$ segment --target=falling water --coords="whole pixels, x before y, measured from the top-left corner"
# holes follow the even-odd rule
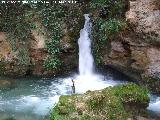
[[[89,17],[89,14],[84,14],[85,20],[84,28],[80,31],[80,37],[78,41],[79,47],[79,75],[76,76],[74,80],[75,85],[75,89],[76,93],[83,93],[87,91],[88,90],[97,90],[105,88],[105,87],[114,85],[117,83],[111,82],[111,83],[108,81],[104,81],[104,76],[99,75],[93,72],[94,70],[94,60],[91,51],[91,41],[90,36],[91,34],[92,24]],[[64,83],[67,84],[69,83]]]
[[[94,63],[93,57],[91,53],[91,39],[88,37],[90,37],[92,24],[90,21],[89,14],[85,14],[84,16],[85,18],[85,22],[84,27],[80,32],[80,37],[78,41],[79,47],[79,72],[81,76],[87,75],[91,75],[93,72],[93,61]]]

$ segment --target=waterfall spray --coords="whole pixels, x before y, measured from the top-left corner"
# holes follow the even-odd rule
[[[92,23],[90,21],[89,14],[84,14],[85,20],[84,28],[80,31],[80,37],[78,41],[79,47],[79,73],[81,76],[88,75],[92,75],[93,73],[93,67],[94,69],[93,65],[94,67],[93,63],[94,63],[93,57],[91,53],[91,39],[89,37],[91,33]]]

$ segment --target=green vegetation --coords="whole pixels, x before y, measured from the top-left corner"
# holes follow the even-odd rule
[[[101,59],[99,58],[103,55],[100,54],[101,49],[108,45],[111,38],[124,28],[125,24],[126,23],[120,20],[115,18],[111,18],[107,20],[103,19],[98,17],[98,18],[95,19],[93,29],[93,51],[95,58],[95,59],[97,63],[101,63]]]
[[[95,16],[93,16],[93,51],[95,59],[97,64],[101,63],[102,52],[102,48],[105,46],[109,47],[110,42],[114,37],[117,34],[126,26],[125,21],[123,18],[125,11],[126,2],[123,0],[92,0],[90,3],[91,12],[92,11],[94,11]],[[96,13],[98,14],[95,14]]]
[[[54,109],[50,112],[50,119],[53,120],[72,120],[69,118],[71,117],[67,115],[69,114],[71,114],[75,111],[75,107],[74,105],[75,101],[74,100],[76,99],[76,95],[71,95],[71,96],[69,95],[65,95],[67,96],[62,96],[59,98],[59,102],[58,105],[56,105]],[[64,116],[59,115],[61,114]]]
[[[113,94],[112,91],[107,91],[109,90],[105,91],[104,91],[96,93],[97,92],[93,93],[90,94],[90,98],[86,101],[86,103],[89,109],[89,112],[93,113],[89,115],[91,120],[95,118],[92,116],[96,116],[96,120],[104,119],[111,120],[122,120],[126,119],[127,115],[124,109],[123,104],[119,101],[118,97]]]
[[[132,113],[124,106],[133,105],[139,108],[135,108],[138,110],[139,109],[145,109],[147,106],[149,102],[148,92],[146,89],[142,88],[135,84],[131,83],[132,84],[119,85],[114,87],[110,87],[102,90],[100,91],[92,91],[94,92],[89,91],[83,95],[73,95],[61,96],[59,102],[56,106],[51,112],[51,120],[105,120],[126,120],[129,116],[133,115],[129,113]]]
[[[134,104],[132,105],[136,104],[136,105],[138,104],[147,107],[147,103],[149,102],[149,98],[147,94],[148,93],[150,92],[145,88],[142,88],[137,85],[132,83],[132,84],[123,85],[114,87],[114,89],[112,89],[112,91],[114,94],[115,95],[121,99],[122,103],[127,104]],[[140,91],[142,92],[139,92]]]
[[[31,33],[31,30],[36,29],[37,29],[42,32],[42,33],[46,38],[45,43],[46,41],[46,48],[48,52],[48,56],[44,59],[44,63],[43,66],[48,70],[56,70],[61,67],[62,63],[63,63],[63,59],[61,59],[61,54],[64,48],[60,42],[60,41],[64,35],[65,37],[64,28],[69,30],[68,34],[73,43],[74,44],[79,34],[81,27],[82,20],[79,18],[83,18],[83,14],[81,10],[77,7],[71,4],[72,5],[67,6],[63,4],[56,4],[51,1],[49,1],[53,4],[44,4],[44,1],[39,1],[39,2],[35,4],[30,1],[29,4],[24,4],[16,2],[15,4],[10,3],[6,4],[4,4],[0,3],[0,31],[5,32],[7,32],[8,35],[8,39],[7,39],[11,46],[14,53],[16,53],[16,65],[25,65],[27,66],[31,64],[30,61],[30,56],[29,52],[30,48],[30,43],[31,39],[34,39]],[[38,26],[36,26],[35,22],[39,22],[37,23],[44,28],[43,30]],[[76,48],[78,46],[74,45],[75,47]],[[65,24],[65,28],[64,27]]]
[[[64,19],[65,15],[64,7],[63,7],[59,5],[50,7],[45,7],[41,10],[40,15],[40,17],[42,21],[42,24],[46,27],[47,31],[48,32],[46,32],[49,37],[50,38],[51,38],[46,44],[46,45],[49,55],[46,59],[44,63],[44,66],[48,69],[56,69],[60,67],[61,63],[61,61],[59,57],[60,53],[61,48],[62,49],[60,45],[60,39],[62,31],[61,28],[62,28],[62,24],[61,23],[62,19]]]
[[[81,24],[79,19],[82,15],[81,11],[80,11],[76,8],[75,7],[71,8],[68,7],[68,8],[61,4],[57,4],[50,6],[46,6],[43,8],[42,9],[40,13],[39,11],[39,15],[41,20],[42,25],[46,28],[46,32],[49,39],[47,40],[46,45],[47,51],[48,49],[49,56],[45,59],[44,64],[45,68],[50,69],[56,69],[60,68],[63,62],[64,61],[60,58],[61,52],[62,50],[63,52],[63,47],[60,43],[60,41],[64,35],[64,25],[68,28],[72,28],[74,31],[70,34],[69,34],[71,39],[73,39],[73,43],[74,42],[80,30]],[[79,20],[74,21],[72,20],[71,19],[76,18]],[[70,26],[68,25],[73,25],[71,24],[77,24],[74,26]],[[71,20],[71,22],[73,21],[73,23],[70,23]],[[77,23],[74,23],[75,22]]]
[[[109,18],[121,16],[123,13],[124,15],[125,5],[125,0],[91,0],[90,2],[90,6],[91,10],[99,10],[98,13],[99,11],[99,16],[103,18],[107,18],[105,17]]]
[[[150,77],[144,76],[146,77],[143,77],[140,84],[143,86],[147,87],[149,90],[157,94],[157,93],[160,94],[160,88],[159,90],[160,82],[160,77],[156,76]]]
[[[18,3],[14,6],[11,4],[6,4],[8,5],[2,4],[0,6],[0,14],[1,12],[0,21],[0,31],[9,33],[8,34],[8,41],[11,45],[13,51],[17,53],[18,59],[17,63],[21,65],[29,65],[30,63],[30,61],[28,53],[28,48],[30,32],[30,23],[28,23],[25,19],[25,8],[19,3]]]
[[[5,70],[5,63],[0,62],[0,75],[3,75]]]

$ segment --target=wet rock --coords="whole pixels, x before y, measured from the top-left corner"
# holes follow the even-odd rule
[[[11,82],[10,82],[6,80],[0,80],[0,89],[5,89],[11,87]]]
[[[131,67],[134,69],[140,70],[144,70],[147,69],[147,65],[149,64],[148,58],[146,54],[146,49],[145,48],[141,49],[143,48],[139,49],[140,48],[136,49],[138,48],[131,48],[131,59],[134,60],[131,64]]]
[[[64,51],[66,52],[70,50],[70,49],[74,49],[73,43],[71,42],[73,42],[71,36],[70,37],[70,32],[68,28],[67,24],[64,23],[62,26],[63,26],[62,30],[63,28],[63,33],[64,33],[63,37],[62,37],[60,42],[61,46],[63,46]]]
[[[5,67],[4,65],[5,69],[4,67],[5,70],[3,74],[3,75],[7,76],[18,77],[26,75],[28,68],[28,66],[24,65],[19,65],[12,63],[5,63]]]
[[[160,78],[158,77],[147,77],[143,76],[141,82],[142,85],[148,87],[148,89],[150,89],[153,93],[160,94]]]
[[[126,54],[127,56],[127,53],[123,46],[124,45],[120,42],[122,41],[112,41],[111,44],[111,52],[109,57],[111,57],[113,59],[121,58],[125,57]]]
[[[43,25],[42,27],[42,25],[39,21],[35,21],[34,23],[36,27],[36,29],[32,29],[31,32],[32,36],[31,34],[32,38],[30,41],[30,46],[31,44],[30,48],[35,49],[41,49],[45,48],[45,41],[48,39],[46,35],[45,34],[45,29]]]

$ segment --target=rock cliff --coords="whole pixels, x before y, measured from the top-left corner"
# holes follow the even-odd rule
[[[0,75],[19,76],[29,75],[42,76],[55,75],[60,73],[62,72],[69,71],[75,68],[77,68],[77,61],[78,63],[77,56],[77,40],[79,36],[79,32],[80,30],[83,26],[83,21],[84,21],[82,12],[78,5],[80,4],[70,4],[68,5],[56,5],[59,7],[58,10],[65,9],[65,14],[63,10],[58,13],[57,9],[52,7],[48,8],[42,8],[38,11],[39,13],[35,12],[32,8],[28,13],[24,13],[26,14],[26,16],[24,20],[25,21],[32,26],[29,29],[29,36],[27,36],[27,40],[25,41],[26,43],[22,45],[20,45],[22,40],[24,39],[15,40],[15,36],[10,37],[13,32],[8,31],[4,31],[2,28],[0,31]],[[50,14],[51,10],[58,14],[61,14],[60,19],[61,21],[57,24],[61,24],[61,32],[59,32],[60,36],[59,46],[56,46],[56,48],[61,48],[60,52],[59,53],[59,59],[61,60],[61,64],[60,68],[56,69],[47,69],[44,65],[46,58],[51,55],[49,55],[49,51],[46,44],[52,41],[52,37],[51,32],[53,33],[57,31],[53,31],[49,30],[51,25],[45,25],[43,22],[46,20],[51,19],[52,20],[50,24],[55,23],[58,21],[53,21],[51,17],[48,15],[47,14],[48,18],[41,18],[42,15],[47,13]],[[23,49],[21,48],[25,48],[23,53],[19,54],[19,50]],[[44,11],[42,10],[46,10],[46,13],[43,13],[40,17],[40,13]],[[5,25],[1,24],[0,22],[0,27]],[[5,19],[4,15],[1,19]],[[54,17],[54,14],[51,16]],[[12,24],[12,21],[9,23]],[[24,32],[21,30],[20,28],[21,32]],[[59,19],[58,16],[57,19]],[[16,7],[15,10],[17,9]],[[22,24],[24,23],[19,23]],[[57,63],[52,63],[55,64]]]
[[[109,51],[109,53],[107,52],[103,52],[103,63],[107,65],[110,65],[115,68],[123,72],[139,82],[145,84],[150,87],[153,88],[157,87],[157,92],[160,92],[159,90],[160,82],[159,78],[160,76],[160,56],[159,58],[160,52],[160,4],[159,0],[130,0],[129,3],[129,8],[125,16],[128,23],[128,27],[124,30],[119,33],[115,38],[110,41],[110,47],[106,47],[102,50],[105,51]]]

